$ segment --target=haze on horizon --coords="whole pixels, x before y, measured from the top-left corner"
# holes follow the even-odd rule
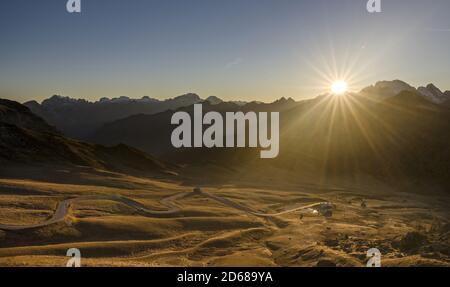
[[[450,0],[410,0],[382,1],[383,13],[369,14],[366,10],[366,0],[253,0],[239,1],[197,0],[193,1],[171,0],[137,0],[131,1],[109,0],[82,0],[82,15],[69,14],[65,10],[66,0],[33,1],[29,0],[7,0],[0,4],[0,97],[18,101],[41,100],[55,94],[91,100],[124,96],[139,98],[146,96],[163,99],[193,91],[205,98],[212,95],[228,100],[249,100],[272,101],[281,97],[303,98],[315,96],[328,90],[332,80],[347,80],[350,89],[356,90],[380,80],[401,79],[415,86],[432,83],[444,90],[450,90],[450,17]]]

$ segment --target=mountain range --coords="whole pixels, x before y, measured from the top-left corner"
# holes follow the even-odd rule
[[[203,101],[198,95],[190,93],[173,98],[161,101],[147,97],[140,99],[131,99],[127,97],[114,98],[114,99],[103,98],[96,102],[91,102],[84,100],[80,100],[55,95],[50,98],[45,100],[40,104],[36,101],[32,101],[24,103],[34,113],[45,119],[49,124],[53,125],[67,136],[80,139],[84,138],[106,123],[137,114],[155,114],[161,112],[191,105]]]
[[[383,99],[391,97],[396,95],[403,91],[415,92],[426,99],[436,104],[441,104],[448,105],[450,102],[450,91],[443,92],[433,84],[429,84],[425,87],[422,86],[417,89],[406,83],[400,80],[396,80],[392,81],[381,81],[376,83],[375,85],[364,88],[360,93],[362,95],[370,96],[376,99]]]
[[[67,136],[78,139],[90,139],[95,132],[106,124],[132,116],[141,114],[146,115],[151,115],[163,112],[191,106],[194,104],[204,102],[214,105],[219,105],[225,101],[215,96],[211,96],[205,99],[200,98],[197,94],[190,93],[170,99],[161,100],[145,97],[141,99],[131,99],[127,97],[112,98],[103,98],[96,102],[91,102],[80,99],[74,99],[57,95],[45,100],[40,104],[35,101],[31,101],[24,103],[32,112],[46,120],[49,124],[54,126],[61,131]],[[366,95],[378,100],[397,95],[400,91],[412,91],[417,93],[434,103],[443,105],[450,106],[450,91],[442,92],[432,84],[417,89],[402,81],[398,80],[392,81],[382,81],[364,89],[359,94]],[[245,106],[249,104],[259,104],[256,102],[250,103],[243,101],[227,101],[238,106]]]
[[[413,178],[433,182],[450,183],[450,111],[447,100],[442,99],[438,102],[425,91],[441,96],[432,85],[420,89],[416,89],[399,80],[391,82],[380,82],[358,93],[348,94],[344,97],[337,97],[326,95],[312,99],[297,102],[291,99],[284,99],[268,104],[254,102],[242,106],[224,102],[215,105],[207,104],[203,106],[204,112],[215,111],[222,113],[240,111],[253,111],[280,112],[280,156],[272,161],[261,160],[258,156],[259,151],[248,149],[174,149],[170,142],[170,136],[174,127],[170,125],[170,119],[173,112],[169,111],[153,115],[136,115],[107,124],[95,132],[89,140],[103,144],[115,144],[124,143],[160,157],[167,161],[199,167],[207,172],[212,165],[224,167],[238,173],[244,174],[250,171],[258,171],[262,174],[274,167],[300,175],[311,174],[321,174],[324,178],[336,175],[350,176],[357,174],[368,174],[385,179]],[[193,105],[179,109],[193,114]]]
[[[40,164],[82,166],[129,173],[143,170],[149,173],[166,174],[172,172],[173,166],[164,163],[151,156],[131,147],[122,144],[110,147],[74,140],[66,137],[38,116],[34,114],[25,106],[13,101],[0,99],[0,162],[3,169],[12,164],[32,165]]]
[[[450,117],[449,92],[442,92],[432,84],[416,89],[404,82],[396,80],[379,82],[356,93],[350,93],[342,97],[327,95],[301,101],[283,98],[272,103],[253,102],[249,103],[226,102],[214,97],[203,100],[195,94],[188,94],[171,100],[161,101],[145,98],[140,100],[122,99],[104,99],[94,103],[55,96],[41,104],[29,102],[24,105],[6,100],[0,102],[0,126],[2,130],[0,141],[0,160],[7,162],[59,162],[114,170],[137,169],[162,173],[184,167],[183,173],[200,169],[203,177],[218,170],[221,176],[254,173],[267,178],[276,177],[272,171],[279,170],[289,173],[290,177],[314,175],[325,177],[365,174],[392,181],[406,179],[450,186]],[[173,127],[169,122],[174,111],[193,113],[193,104],[203,102],[203,112],[214,111],[221,113],[241,111],[280,112],[280,154],[278,158],[270,161],[260,159],[256,149],[174,149],[169,141]],[[71,139],[75,135],[61,127],[69,128],[73,131],[82,130],[87,126],[91,132],[83,136],[84,141]],[[106,122],[111,115],[120,119]],[[137,114],[121,117],[133,112],[133,108],[137,110]],[[85,117],[78,122],[81,114]]]

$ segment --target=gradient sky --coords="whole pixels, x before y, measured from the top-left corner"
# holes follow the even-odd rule
[[[163,99],[194,91],[203,97],[213,95],[230,100],[234,99],[270,101],[283,96],[298,99],[315,96],[326,91],[333,79],[345,78],[349,80],[351,89],[356,90],[380,80],[402,79],[415,86],[434,83],[443,90],[450,90],[450,0],[382,0],[383,13],[369,14],[364,0],[82,0],[82,14],[70,14],[65,11],[66,0],[1,0],[0,8],[0,97],[20,101],[41,100],[55,94],[92,100],[107,97],[129,96],[135,98],[146,96]]]

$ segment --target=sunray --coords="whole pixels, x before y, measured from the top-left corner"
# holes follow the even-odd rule
[[[399,141],[400,142],[406,143],[402,136],[396,133],[400,132],[398,131],[394,131],[393,128],[388,125],[387,122],[382,119],[378,117],[369,109],[364,105],[358,101],[355,97],[352,97],[348,99],[353,102],[351,103],[353,104],[364,111],[364,114],[368,116],[379,124],[384,128],[384,132],[388,133],[389,138],[393,138],[396,140],[391,142],[395,144],[400,145]]]

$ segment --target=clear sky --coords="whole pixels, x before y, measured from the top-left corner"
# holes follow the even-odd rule
[[[0,97],[23,101],[34,99],[39,101],[54,94],[96,100],[102,97],[127,96],[137,98],[148,96],[162,99],[194,91],[203,97],[213,95],[230,100],[234,99],[270,101],[283,96],[298,99],[315,96],[327,90],[333,80],[344,79],[350,82],[350,88],[356,90],[379,80],[402,79],[416,86],[432,82],[445,91],[450,89],[450,0],[382,0],[382,13],[368,14],[364,0],[82,0],[82,14],[70,14],[65,11],[66,0],[1,0],[0,5]]]

